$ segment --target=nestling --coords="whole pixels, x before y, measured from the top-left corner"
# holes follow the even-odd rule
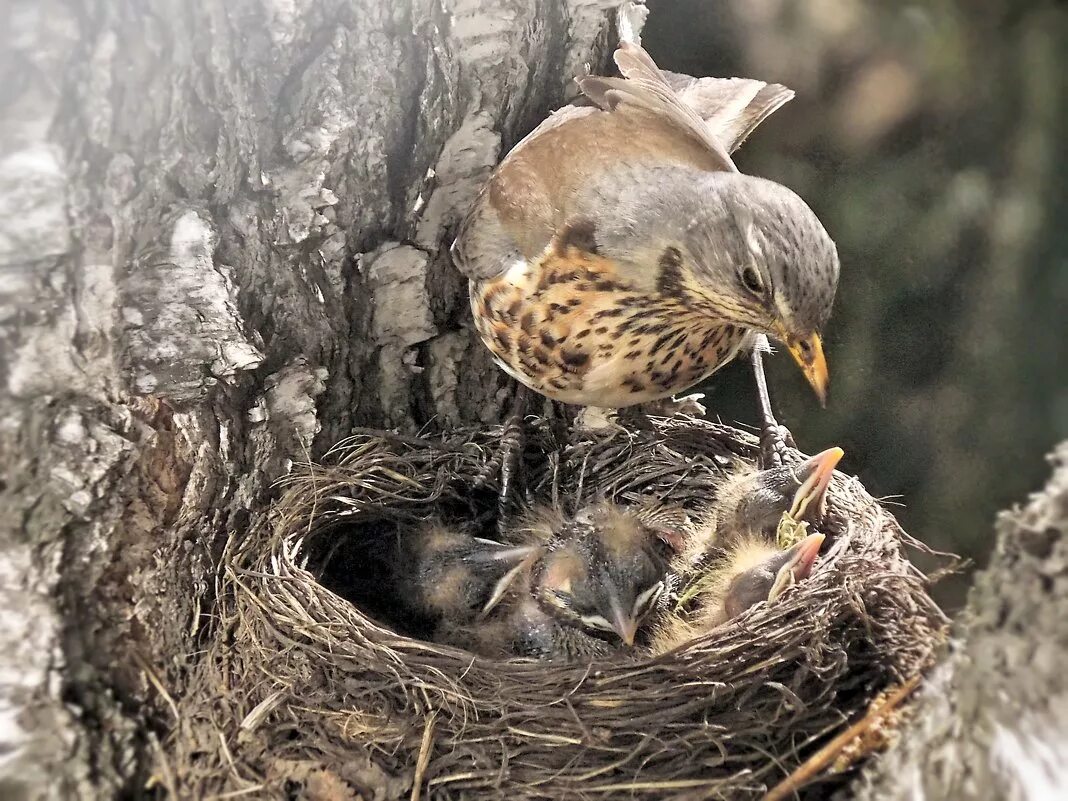
[[[760,602],[774,603],[787,588],[808,577],[811,573],[824,539],[824,534],[812,533],[786,551],[778,549],[765,538],[744,537],[735,541],[698,581],[692,596],[692,611],[687,614],[678,613],[668,616],[655,628],[650,650],[654,654],[664,653],[738,616]]]
[[[830,314],[840,270],[835,245],[814,213],[795,193],[777,183],[740,173],[728,155],[770,114],[793,96],[789,89],[756,81],[706,79],[675,89],[644,50],[625,42],[614,55],[623,78],[587,76],[577,82],[593,106],[565,108],[555,113],[509,153],[483,189],[462,226],[452,252],[459,268],[470,280],[473,317],[482,339],[504,371],[539,393],[566,403],[618,408],[671,396],[701,381],[751,345],[755,334],[762,331],[786,344],[822,402],[827,393],[828,375],[820,334]]]
[[[508,592],[504,593],[492,612],[477,621],[461,623],[445,618],[436,629],[434,639],[491,658],[526,657],[554,661],[581,661],[608,656],[616,646],[548,613],[534,597],[531,581],[531,570],[527,568],[514,575]]]
[[[825,450],[796,465],[785,465],[763,470],[747,465],[738,468],[717,489],[716,496],[703,516],[702,525],[694,528],[683,549],[676,566],[698,564],[705,553],[716,547],[726,547],[735,541],[746,540],[773,542],[776,528],[785,512],[798,521],[818,522],[824,513],[826,495],[835,468],[844,454],[842,448],[834,447]]]
[[[537,545],[508,545],[476,537],[457,528],[448,526],[438,521],[432,521],[402,534],[398,571],[401,596],[410,610],[433,621],[447,620],[456,625],[471,622],[494,606],[509,588],[516,576],[531,565],[543,550]]]
[[[536,522],[531,527],[548,533],[545,552],[531,565],[531,591],[543,609],[556,619],[600,637],[610,637],[630,646],[643,622],[658,605],[668,586],[668,561],[673,552],[670,543],[678,541],[672,528],[656,522],[665,518],[649,510],[637,510],[602,501],[586,507],[570,518],[542,510],[531,518]]]
[[[601,501],[587,506],[571,517],[545,506],[532,509],[518,525],[504,532],[509,542],[489,552],[510,556],[494,561],[499,567],[469,592],[455,592],[453,578],[461,574],[452,567],[441,576],[423,576],[442,586],[422,593],[433,596],[432,607],[440,612],[439,639],[487,655],[513,655],[560,659],[576,659],[604,655],[621,644],[631,647],[640,628],[659,607],[669,587],[668,562],[680,540],[675,527],[680,515],[669,509],[631,508]],[[452,559],[458,551],[451,546],[435,550]],[[451,613],[441,595],[453,605]]]

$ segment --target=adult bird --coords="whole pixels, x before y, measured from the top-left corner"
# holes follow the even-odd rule
[[[527,387],[564,403],[619,408],[668,397],[697,384],[749,347],[761,332],[785,344],[822,402],[827,398],[828,374],[820,334],[830,314],[840,269],[835,245],[813,211],[792,191],[772,181],[740,173],[729,156],[754,128],[794,94],[783,86],[743,79],[701,79],[663,73],[640,46],[624,42],[614,54],[622,78],[587,76],[577,80],[587,105],[573,105],[556,112],[511,150],[485,185],[461,227],[452,251],[460,270],[469,278],[472,312],[481,338],[503,370]]]

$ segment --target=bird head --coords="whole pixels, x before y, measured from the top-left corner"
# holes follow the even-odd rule
[[[690,306],[728,324],[765,333],[782,343],[790,352],[824,405],[830,381],[820,333],[831,314],[839,273],[839,261],[835,244],[813,211],[796,193],[774,182],[740,173],[698,171],[680,166],[656,166],[629,177],[609,219],[598,227],[596,238],[601,254],[634,267],[631,273],[654,274],[658,291],[683,297]]]
[[[725,570],[737,570],[727,585],[723,598],[723,620],[730,620],[761,601],[773,602],[789,587],[810,575],[825,536],[814,532],[792,547],[784,551],[777,550],[768,543],[751,543],[749,548],[735,550],[725,566]],[[759,554],[759,562],[749,567],[746,563],[753,559],[754,553]],[[744,552],[748,559],[739,559]]]
[[[798,195],[778,183],[738,173],[712,174],[705,183],[715,187],[717,202],[703,204],[688,228],[686,244],[693,260],[693,285],[709,305],[733,314],[736,322],[777,339],[789,350],[823,405],[826,400],[829,376],[820,334],[831,313],[839,272],[839,262],[835,245],[816,215]]]
[[[567,531],[560,533],[536,568],[534,594],[541,604],[555,616],[598,636],[614,635],[627,645],[633,645],[636,633],[649,614],[655,609],[665,591],[666,562],[650,544],[603,526],[604,519],[597,513],[589,516],[582,515],[570,523]],[[629,528],[632,521],[627,520],[623,527]]]
[[[824,510],[826,493],[836,466],[845,453],[841,448],[833,446],[797,465],[785,465],[764,470],[740,474],[723,485],[717,498],[719,524],[718,529],[736,536],[746,534],[767,536],[772,533],[786,511],[797,521],[818,521]]]

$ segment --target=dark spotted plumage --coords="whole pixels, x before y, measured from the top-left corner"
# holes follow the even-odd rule
[[[639,295],[634,286],[621,278],[611,262],[574,246],[552,247],[537,263],[519,265],[505,276],[485,282],[472,296],[473,315],[480,335],[503,369],[522,383],[551,398],[570,403],[620,407],[657,399],[685,390],[729,361],[746,342],[747,332],[709,317],[688,297],[678,277],[657,284],[668,291]],[[650,365],[663,359],[663,369],[650,369]]]
[[[482,338],[504,370],[524,384],[558,401],[619,408],[682,392],[731,360],[760,331],[784,343],[822,400],[827,391],[827,368],[819,335],[831,311],[838,275],[838,260],[833,242],[807,204],[784,186],[738,172],[729,155],[759,123],[793,95],[787,88],[743,79],[700,81],[700,91],[679,94],[641,47],[623,43],[615,56],[623,78],[583,77],[578,83],[591,105],[561,109],[513,149],[492,176],[462,224],[453,251],[458,267],[470,280],[473,315]],[[520,335],[539,341],[549,354],[534,353]],[[667,369],[647,368],[663,359]]]
[[[659,260],[659,274],[657,280],[657,290],[660,294],[670,296],[680,296],[682,291],[682,255],[678,248],[673,246],[665,249]]]

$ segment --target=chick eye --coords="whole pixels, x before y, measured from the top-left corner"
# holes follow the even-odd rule
[[[597,615],[591,616],[581,616],[580,621],[583,626],[608,632],[613,632],[614,628],[604,617]]]
[[[741,280],[746,289],[755,295],[762,295],[764,292],[764,283],[758,270],[753,265],[746,265],[741,272]]]
[[[640,617],[646,613],[656,604],[664,590],[664,583],[660,581],[655,584],[644,591],[636,598],[633,610],[635,617]]]
[[[573,600],[571,595],[558,591],[551,591],[549,594],[549,600],[556,606],[562,609],[567,610],[571,608]]]

